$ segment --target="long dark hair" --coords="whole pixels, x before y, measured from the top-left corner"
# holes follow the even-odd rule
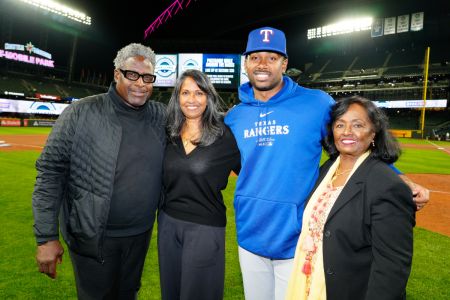
[[[338,100],[332,109],[331,114],[331,119],[328,125],[328,134],[324,141],[324,147],[331,159],[335,159],[339,154],[334,142],[334,138],[332,129],[335,122],[338,118],[347,112],[350,105],[357,104],[365,109],[370,120],[375,133],[374,142],[375,146],[371,145],[370,144],[371,152],[370,156],[391,164],[396,161],[400,155],[401,151],[398,143],[388,130],[388,119],[384,112],[371,101],[365,98],[358,96],[354,96]]]
[[[206,74],[198,70],[190,69],[192,70],[187,70],[178,78],[167,107],[168,118],[167,125],[168,138],[173,144],[180,135],[183,125],[186,119],[181,109],[179,99],[181,87],[185,79],[189,77],[193,79],[201,90],[207,94],[207,102],[206,109],[202,116],[202,134],[200,139],[196,143],[196,145],[203,146],[207,146],[216,141],[218,137],[222,136],[224,132],[223,117],[224,106],[223,102]]]

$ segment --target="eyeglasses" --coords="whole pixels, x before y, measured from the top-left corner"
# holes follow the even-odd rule
[[[154,83],[156,79],[156,75],[150,74],[140,74],[134,71],[118,69],[124,76],[126,78],[129,80],[133,81],[137,81],[141,76],[144,83]]]

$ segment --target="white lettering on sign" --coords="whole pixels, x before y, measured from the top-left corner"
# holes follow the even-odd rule
[[[54,68],[54,62],[55,61],[42,58],[27,55],[9,51],[6,51],[2,49],[0,49],[0,58],[3,58],[11,60],[18,61],[31,64],[41,65],[47,67]]]

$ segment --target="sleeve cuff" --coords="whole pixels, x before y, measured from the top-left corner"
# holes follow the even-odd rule
[[[60,238],[57,236],[53,236],[51,237],[36,237],[36,242],[38,246],[42,245],[48,242],[48,241],[57,240]]]

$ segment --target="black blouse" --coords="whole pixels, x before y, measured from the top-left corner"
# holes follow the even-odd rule
[[[234,137],[229,128],[225,126],[224,135],[207,147],[198,146],[190,153],[186,154],[180,138],[174,143],[167,143],[163,168],[164,200],[162,207],[163,211],[172,217],[185,221],[206,225],[221,227],[226,226],[226,210],[221,192],[227,185],[229,176],[231,171],[240,172],[240,153]]]

